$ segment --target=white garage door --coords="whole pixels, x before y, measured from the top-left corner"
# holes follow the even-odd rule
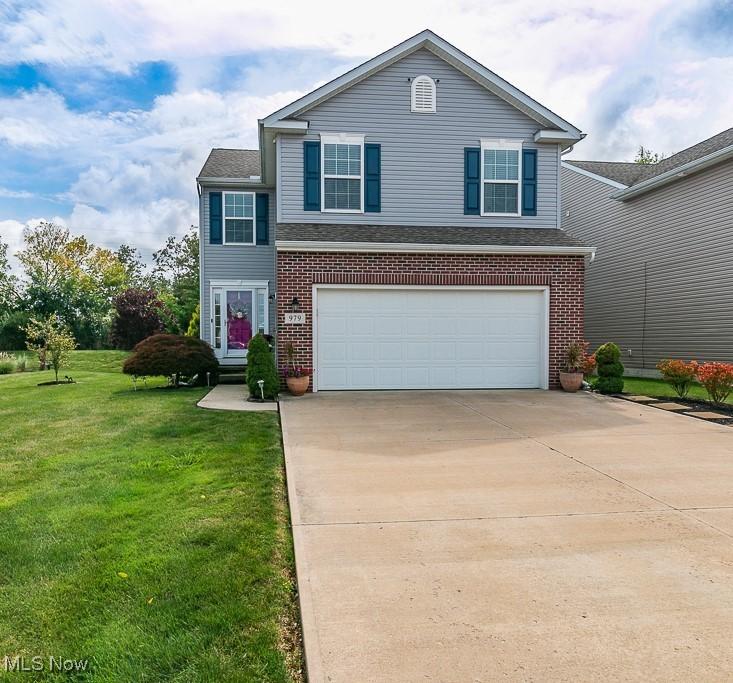
[[[540,290],[500,289],[398,289],[318,288],[316,296],[316,388],[320,390],[361,389],[480,388],[533,388],[546,386],[545,292]]]

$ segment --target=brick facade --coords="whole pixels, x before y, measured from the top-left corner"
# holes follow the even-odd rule
[[[435,286],[446,285],[546,285],[550,287],[549,383],[551,388],[558,387],[558,373],[565,349],[570,342],[583,339],[584,256],[545,256],[426,254],[392,254],[297,252],[284,251],[277,254],[277,338],[279,359],[285,359],[285,345],[291,340],[296,349],[299,364],[312,367],[312,288],[314,284],[417,285]],[[284,325],[284,314],[290,310],[290,303],[295,296],[299,299],[301,310],[307,314],[307,326]]]

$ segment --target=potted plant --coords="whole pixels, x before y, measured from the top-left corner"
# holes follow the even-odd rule
[[[291,341],[286,345],[287,364],[284,371],[286,383],[289,391],[294,396],[303,396],[307,391],[310,380],[310,372],[307,368],[300,366],[295,363],[295,350]]]
[[[577,341],[571,343],[566,349],[563,369],[560,370],[559,375],[561,387],[567,392],[577,392],[582,386],[586,364],[586,348],[587,344],[583,342]]]

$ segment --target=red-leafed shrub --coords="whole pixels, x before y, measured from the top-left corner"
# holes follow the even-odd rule
[[[199,339],[181,335],[157,334],[144,339],[136,345],[131,356],[124,363],[122,372],[136,376],[161,376],[172,377],[174,386],[178,386],[180,380],[185,378],[190,381],[196,375],[198,384],[204,381],[207,372],[216,373],[218,369],[218,362],[211,347],[205,342]]]
[[[686,397],[692,384],[695,380],[699,366],[697,362],[693,360],[688,363],[680,360],[666,359],[659,362],[656,367],[661,372],[663,380],[671,385],[680,398]]]
[[[137,343],[150,336],[162,332],[165,328],[165,322],[172,319],[172,314],[165,304],[161,301],[155,291],[135,288],[128,288],[113,299],[115,314],[112,324],[111,336],[115,347],[122,349],[132,349]]]
[[[733,364],[717,362],[709,362],[699,365],[697,372],[697,377],[700,382],[705,388],[712,402],[718,404],[723,404],[733,390]]]

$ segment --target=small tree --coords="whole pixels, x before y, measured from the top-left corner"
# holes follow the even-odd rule
[[[157,334],[143,340],[136,345],[131,356],[123,364],[123,373],[136,376],[159,376],[172,377],[174,386],[178,386],[181,377],[192,378],[199,375],[199,382],[203,381],[207,372],[216,373],[218,369],[218,362],[210,346],[202,340],[181,335]]]
[[[694,360],[688,363],[680,360],[676,360],[667,359],[659,362],[656,367],[660,372],[664,381],[671,385],[680,398],[685,398],[687,395],[691,386],[695,380],[698,368],[698,363]]]
[[[623,389],[624,384],[623,380],[624,366],[620,361],[621,353],[619,347],[615,344],[610,342],[599,347],[595,353],[597,364],[598,379],[595,384],[595,388],[600,392],[604,394],[609,394],[620,393]]]
[[[200,304],[197,304],[194,310],[188,325],[188,328],[186,332],[186,336],[193,337],[199,337],[200,331]]]
[[[155,291],[148,289],[129,288],[114,298],[113,305],[115,310],[111,333],[112,342],[118,348],[127,350],[132,348],[139,342],[152,335],[163,331],[165,326],[165,320],[172,317],[171,313],[163,302],[159,298]]]
[[[657,164],[665,158],[665,154],[656,153],[647,148],[642,145],[640,145],[638,149],[637,155],[634,160],[635,163],[645,165],[650,165]]]
[[[250,340],[248,346],[246,378],[250,396],[259,398],[261,394],[258,383],[259,379],[264,382],[262,393],[265,399],[271,400],[277,396],[279,388],[279,379],[273,352],[263,334],[259,333]]]
[[[67,366],[70,358],[70,353],[77,345],[73,336],[62,322],[55,315],[51,315],[47,318],[40,320],[31,318],[25,330],[28,339],[27,344],[28,349],[38,354],[42,369],[48,363],[54,371],[56,384],[58,381],[58,374],[60,369]]]

